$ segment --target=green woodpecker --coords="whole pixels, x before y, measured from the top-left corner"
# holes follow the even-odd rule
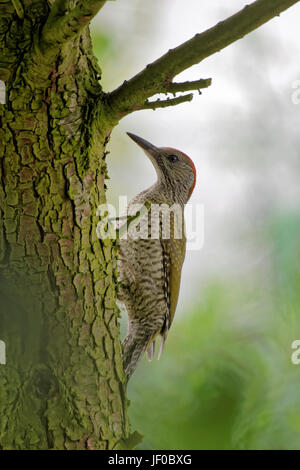
[[[147,208],[146,212],[139,221],[138,225],[134,227],[134,235],[130,231],[130,224],[126,239],[120,239],[120,256],[119,260],[120,284],[118,299],[125,304],[128,314],[128,331],[123,343],[123,357],[124,369],[129,379],[146,350],[150,361],[154,355],[155,340],[158,335],[162,336],[159,358],[165,342],[168,331],[172,323],[177,303],[179,293],[182,265],[185,257],[186,243],[183,214],[185,205],[189,199],[195,186],[196,180],[196,171],[192,160],[185,154],[172,148],[164,147],[159,148],[132,133],[127,134],[139,145],[150,159],[157,173],[157,180],[155,184],[135,197],[128,206],[128,217],[138,213],[141,205]],[[159,207],[170,208],[169,217],[165,217]],[[181,209],[182,218],[175,216],[171,208]],[[169,231],[167,226],[164,234],[164,222],[170,224]],[[155,206],[154,216],[152,210]]]

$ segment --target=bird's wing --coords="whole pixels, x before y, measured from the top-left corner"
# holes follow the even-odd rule
[[[162,338],[161,350],[159,356],[160,356],[166,337],[168,331],[172,323],[174,316],[178,300],[181,277],[181,272],[183,263],[185,256],[186,244],[186,240],[184,232],[184,225],[182,232],[182,238],[177,239],[172,236],[174,223],[172,217],[170,219],[170,231],[171,235],[169,239],[165,239],[161,238],[161,242],[163,254],[163,270],[165,286],[165,292],[168,309],[166,320],[161,332]]]
[[[185,255],[185,240],[170,239],[172,240],[163,240],[162,242],[164,249],[164,273],[165,277],[167,301],[169,313],[168,324],[169,329],[171,325],[174,317],[178,299],[181,277],[181,272],[184,259]]]

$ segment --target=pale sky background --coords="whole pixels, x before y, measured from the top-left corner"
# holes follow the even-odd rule
[[[118,195],[127,195],[130,199],[155,181],[155,171],[143,153],[124,133],[130,131],[160,146],[168,146],[180,149],[192,158],[197,168],[197,185],[190,201],[191,205],[203,204],[205,212],[205,242],[201,251],[188,251],[184,266],[178,314],[183,311],[182,304],[195,303],[206,284],[221,277],[250,281],[254,285],[268,278],[271,247],[266,239],[266,227],[273,216],[299,211],[300,193],[299,175],[300,169],[299,106],[292,103],[293,83],[300,78],[300,40],[299,36],[300,8],[298,4],[246,37],[176,77],[176,81],[211,77],[214,83],[199,96],[196,91],[192,102],[161,110],[138,111],[123,119],[112,134],[109,146],[108,170],[111,178],[108,182],[108,202],[116,203]],[[110,91],[134,75],[165,52],[241,9],[248,2],[241,0],[213,0],[200,2],[196,0],[118,0],[108,2],[93,23],[92,30],[98,29],[113,38],[112,62],[108,57],[99,58],[103,71],[103,88]],[[185,222],[189,231],[190,219]]]

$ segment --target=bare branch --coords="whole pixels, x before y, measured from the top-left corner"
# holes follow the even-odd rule
[[[191,101],[193,98],[193,94],[186,94],[188,95],[184,95],[174,98],[169,98],[162,100],[159,99],[154,101],[145,101],[145,102],[142,106],[137,108],[136,110],[152,109],[154,110],[158,108],[163,108],[176,105],[184,102]]]
[[[239,12],[189,40],[175,48],[170,50],[135,76],[121,85],[108,96],[108,102],[109,112],[119,119],[137,109],[141,109],[146,99],[162,91],[169,91],[172,86],[178,89],[178,84],[172,84],[172,80],[176,75],[226,47],[259,27],[271,19],[298,2],[300,0],[257,0],[246,6]]]
[[[41,49],[56,48],[70,40],[80,33],[82,29],[86,26],[104,5],[107,0],[80,0],[74,8],[69,12],[66,11],[66,0],[56,0],[53,5],[46,23],[41,34]]]
[[[196,81],[176,82],[172,82],[166,85],[165,90],[163,91],[172,93],[188,91],[193,90],[197,90],[209,87],[211,85],[212,79],[210,78],[208,79],[201,79]]]

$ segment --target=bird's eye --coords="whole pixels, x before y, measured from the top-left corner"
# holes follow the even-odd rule
[[[178,162],[178,156],[173,154],[172,155],[168,155],[167,159],[172,163],[176,162],[177,160]]]

